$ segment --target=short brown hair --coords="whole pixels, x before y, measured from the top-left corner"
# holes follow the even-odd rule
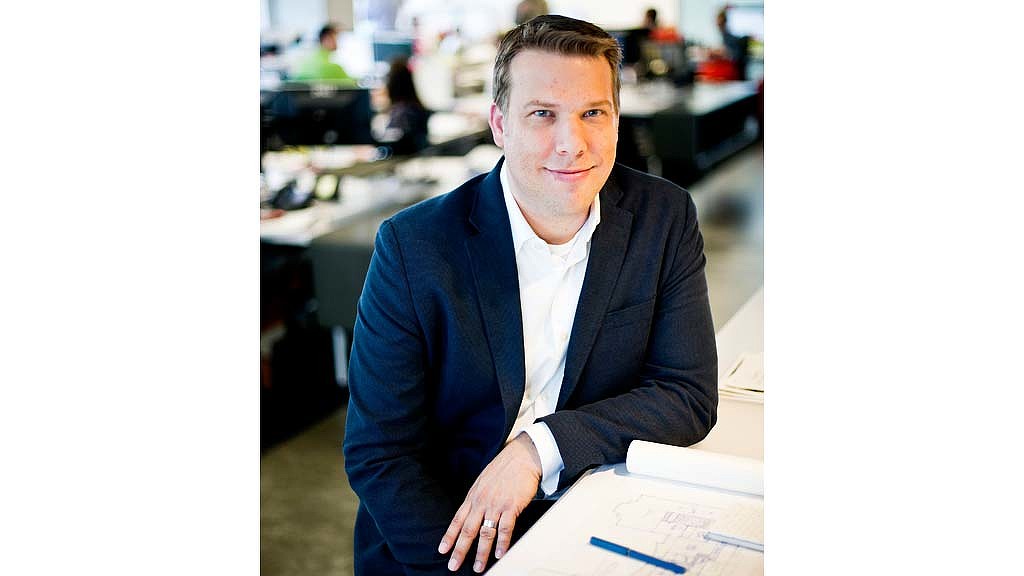
[[[518,26],[505,35],[499,46],[494,68],[493,85],[493,97],[502,112],[506,112],[511,84],[510,63],[520,51],[532,49],[564,55],[602,57],[607,60],[611,71],[615,110],[619,109],[620,82],[618,69],[622,56],[621,49],[617,41],[601,28],[588,22],[558,15],[542,15]]]

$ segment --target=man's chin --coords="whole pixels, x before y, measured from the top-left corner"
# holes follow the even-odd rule
[[[564,179],[554,178],[548,179],[549,185],[553,190],[559,190],[569,194],[592,197],[603,187],[604,183],[607,179],[606,175],[602,180],[601,175],[594,170],[590,170],[587,174],[585,178],[567,181]]]

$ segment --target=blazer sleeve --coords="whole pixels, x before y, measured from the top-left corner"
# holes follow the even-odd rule
[[[547,423],[558,445],[565,466],[560,476],[559,488],[566,486],[588,468],[609,463],[624,462],[630,441],[638,439],[685,447],[702,440],[716,423],[718,401],[717,378],[717,352],[704,270],[706,261],[693,203],[687,194],[687,206],[682,215],[681,223],[669,238],[676,248],[668,250],[659,286],[646,354],[635,384],[627,393],[570,409],[559,410],[538,420]]]
[[[349,372],[349,398],[344,445],[345,467],[352,487],[375,522],[394,557],[413,574],[417,565],[426,572],[441,572],[447,559],[436,550],[460,503],[454,502],[426,463],[427,410],[426,393],[426,350],[423,333],[415,311],[400,246],[391,222],[387,221],[379,228],[374,252],[358,307]]]

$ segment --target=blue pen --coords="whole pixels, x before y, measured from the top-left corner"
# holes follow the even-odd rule
[[[655,558],[620,545],[595,537],[591,537],[590,544],[615,553],[642,561],[677,574],[683,574],[686,570],[683,566]]]

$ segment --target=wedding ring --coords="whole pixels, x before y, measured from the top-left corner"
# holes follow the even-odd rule
[[[492,520],[486,520],[486,518],[483,522],[483,527],[489,528],[493,529],[497,527],[497,522]]]

